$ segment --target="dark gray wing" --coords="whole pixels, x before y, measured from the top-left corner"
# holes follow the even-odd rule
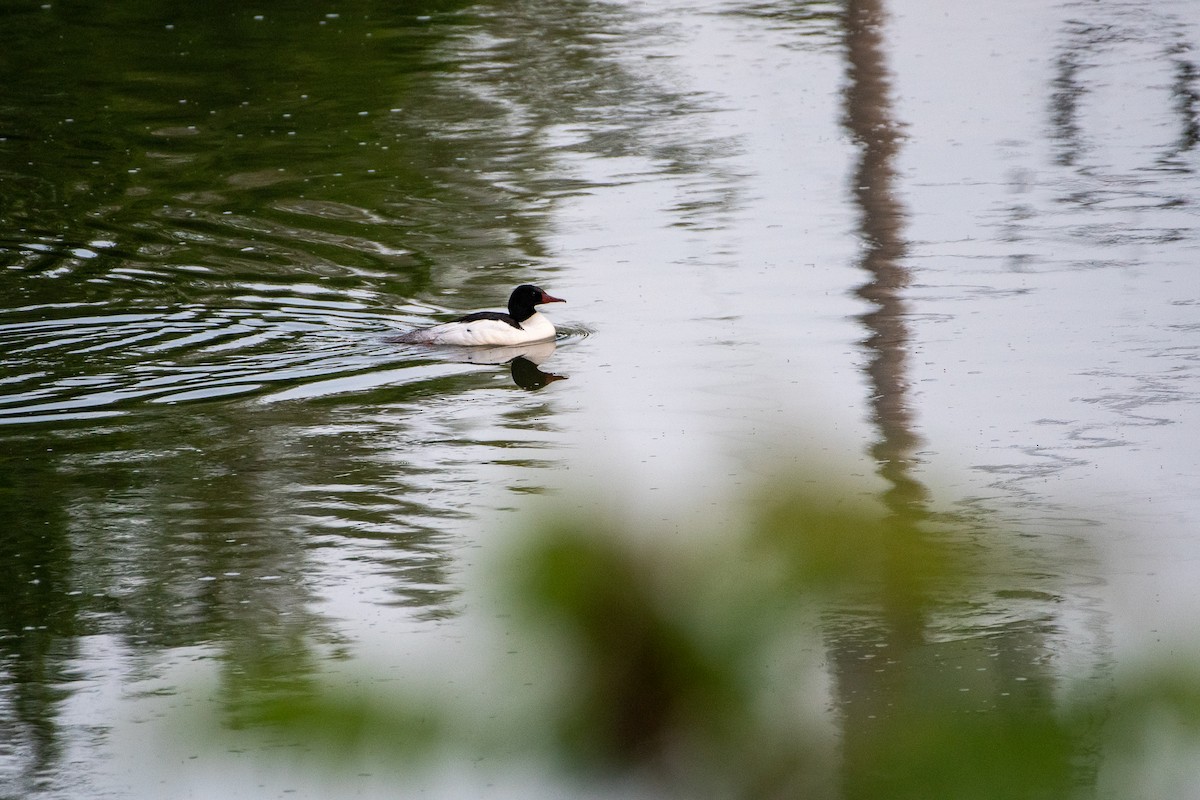
[[[519,323],[510,315],[499,312],[477,312],[459,318],[456,322],[470,322],[482,320],[495,320],[504,322],[513,327],[519,330],[523,330]]]

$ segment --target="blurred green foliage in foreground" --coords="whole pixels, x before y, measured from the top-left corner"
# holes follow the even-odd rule
[[[741,522],[711,530],[694,521],[647,523],[564,514],[523,533],[484,571],[484,591],[467,594],[467,604],[482,626],[472,649],[444,677],[457,688],[432,689],[439,676],[288,692],[255,706],[255,723],[298,740],[335,770],[362,749],[411,765],[456,755],[477,764],[518,762],[593,797],[598,786],[636,786],[636,796],[748,798],[1040,798],[1141,796],[1146,784],[1194,781],[1200,714],[1200,682],[1186,669],[1118,679],[1102,651],[1076,675],[1058,659],[1063,637],[1059,610],[1071,600],[1056,591],[1053,569],[1028,570],[1028,564],[1073,558],[1071,554],[1027,551],[1041,543],[880,507],[812,482],[791,482],[753,497]]]

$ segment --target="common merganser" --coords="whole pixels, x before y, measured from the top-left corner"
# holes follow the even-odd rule
[[[566,301],[549,295],[537,286],[525,284],[515,288],[508,300],[508,313],[492,312],[476,312],[447,323],[408,332],[391,340],[395,342],[458,346],[502,346],[526,344],[554,339],[556,333],[553,323],[534,308],[540,304]]]

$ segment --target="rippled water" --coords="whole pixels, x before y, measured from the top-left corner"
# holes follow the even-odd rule
[[[428,640],[454,639],[464,573],[480,545],[522,529],[531,497],[582,484],[600,505],[730,514],[724,500],[789,457],[843,465],[847,486],[935,524],[1010,523],[1028,536],[1017,583],[980,587],[978,605],[930,624],[942,670],[975,669],[981,640],[1007,654],[997,691],[1019,679],[1053,685],[1052,655],[1097,675],[1168,627],[1186,627],[1200,601],[1191,584],[1200,397],[1195,282],[1200,17],[1189,2],[628,4],[530,1],[508,4],[189,6],[158,2],[80,10],[68,4],[13,3],[0,10],[6,80],[0,94],[0,501],[10,531],[0,545],[9,574],[0,595],[1,793],[13,796],[154,796],[162,787],[108,767],[113,719],[153,719],[173,710],[181,678],[254,651],[314,672],[367,651],[406,660]],[[395,331],[502,304],[512,286],[530,280],[565,298],[556,346],[519,353],[466,353],[393,344]],[[834,703],[854,730],[853,692],[871,693],[860,664],[878,642],[862,621],[828,631]],[[1049,543],[1068,563],[1044,561]]]

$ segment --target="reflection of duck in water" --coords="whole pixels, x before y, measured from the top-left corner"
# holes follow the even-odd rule
[[[513,290],[508,301],[508,313],[492,312],[476,312],[451,322],[411,331],[390,340],[394,342],[476,347],[483,346],[512,346],[553,340],[556,333],[553,323],[534,308],[540,304],[565,301],[551,296],[535,285],[524,284]]]
[[[567,379],[567,376],[542,371],[539,366],[551,357],[556,349],[556,341],[550,340],[525,345],[503,346],[459,346],[437,347],[432,351],[449,361],[481,365],[498,365],[509,364],[513,381],[522,389],[537,390],[554,381]],[[409,342],[400,336],[384,340],[392,342]]]
[[[529,390],[538,390],[550,383],[559,380],[565,380],[567,376],[542,371],[539,366],[552,356],[556,348],[555,341],[546,341],[523,346],[491,347],[446,348],[455,360],[476,364],[509,364],[513,380],[519,387]]]
[[[520,388],[532,391],[540,389],[552,382],[559,380],[566,380],[567,376],[542,371],[537,363],[523,356],[519,356],[511,362],[510,367],[513,380]]]

